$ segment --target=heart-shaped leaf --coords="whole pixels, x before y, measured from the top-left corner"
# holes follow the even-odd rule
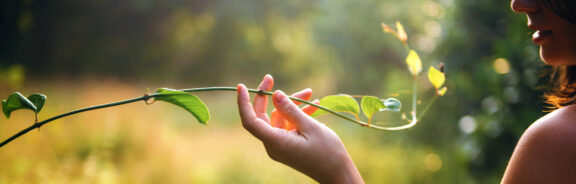
[[[320,101],[320,105],[337,112],[346,112],[354,114],[355,117],[358,118],[359,110],[359,106],[356,100],[352,97],[348,95],[342,95],[344,94],[340,95],[335,95],[327,96],[321,99]],[[314,116],[313,117],[322,115],[327,113],[329,112],[319,109],[318,110],[310,116]]]
[[[28,99],[30,101],[35,105],[37,109],[36,108],[36,113],[38,113],[42,110],[43,106],[44,105],[47,98],[46,95],[42,94],[33,94],[29,96]]]
[[[415,76],[417,75],[421,72],[422,68],[422,63],[420,58],[416,51],[412,50],[411,49],[406,59],[406,63],[412,75]]]
[[[210,115],[207,107],[200,98],[194,95],[184,92],[176,90],[164,88],[159,88],[156,92],[155,100],[164,101],[178,106],[184,109],[189,112],[197,119],[199,123],[206,124],[209,119],[210,119]]]
[[[400,111],[402,107],[402,103],[398,100],[394,98],[388,98],[382,101],[385,107],[385,108],[379,110],[381,111],[385,111],[400,112]]]
[[[364,96],[362,99],[361,104],[362,110],[364,114],[369,120],[370,123],[372,118],[375,112],[381,111],[379,110],[382,109],[386,108],[386,107],[380,99],[376,97],[372,96]]]
[[[429,80],[438,91],[441,88],[445,81],[445,74],[439,70],[431,66],[430,67],[428,73],[428,78]]]
[[[2,101],[2,104],[3,112],[6,117],[6,118],[10,118],[10,116],[11,112],[20,109],[29,109],[35,112],[36,113],[38,112],[38,108],[28,99],[18,92],[14,92],[14,93],[10,95],[7,99]]]

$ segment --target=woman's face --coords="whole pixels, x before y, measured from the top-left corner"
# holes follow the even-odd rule
[[[511,3],[512,8],[515,12],[527,14],[528,23],[528,27],[535,31],[532,38],[535,44],[540,45],[540,56],[544,62],[550,65],[576,65],[576,24],[570,22],[560,17],[546,6],[542,0],[512,0]]]

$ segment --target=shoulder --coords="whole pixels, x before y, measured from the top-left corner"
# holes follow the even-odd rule
[[[552,159],[558,159],[558,161],[567,161],[566,159],[576,159],[576,105],[572,105],[557,110],[541,118],[532,124],[523,134],[518,144],[516,149],[521,149],[514,151],[524,151],[532,156],[540,156],[548,161],[555,161]]]
[[[553,144],[548,146],[553,146],[557,144],[566,144],[571,146],[565,148],[572,148],[576,150],[576,105],[571,105],[559,109],[541,118],[531,125],[526,131],[522,137],[520,141],[530,141],[527,143],[540,143]]]
[[[528,128],[522,136],[515,149],[509,164],[504,178],[503,183],[546,183],[550,182],[555,183],[576,183],[576,152],[576,105],[572,105],[557,110],[539,119]]]

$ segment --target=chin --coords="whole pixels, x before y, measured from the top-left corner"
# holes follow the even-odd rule
[[[558,66],[560,65],[558,59],[554,57],[553,58],[554,54],[550,54],[550,52],[546,49],[541,47],[540,50],[540,57],[543,62],[548,65],[554,66]]]
[[[548,65],[554,66],[571,65],[576,65],[576,54],[563,52],[561,50],[557,49],[548,49],[541,47],[540,50],[540,56],[543,62],[547,64]]]

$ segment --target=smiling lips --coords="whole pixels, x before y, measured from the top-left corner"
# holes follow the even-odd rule
[[[548,37],[548,36],[552,34],[552,31],[550,30],[536,30],[533,35],[532,38],[533,42],[538,45],[541,45],[544,39]]]

